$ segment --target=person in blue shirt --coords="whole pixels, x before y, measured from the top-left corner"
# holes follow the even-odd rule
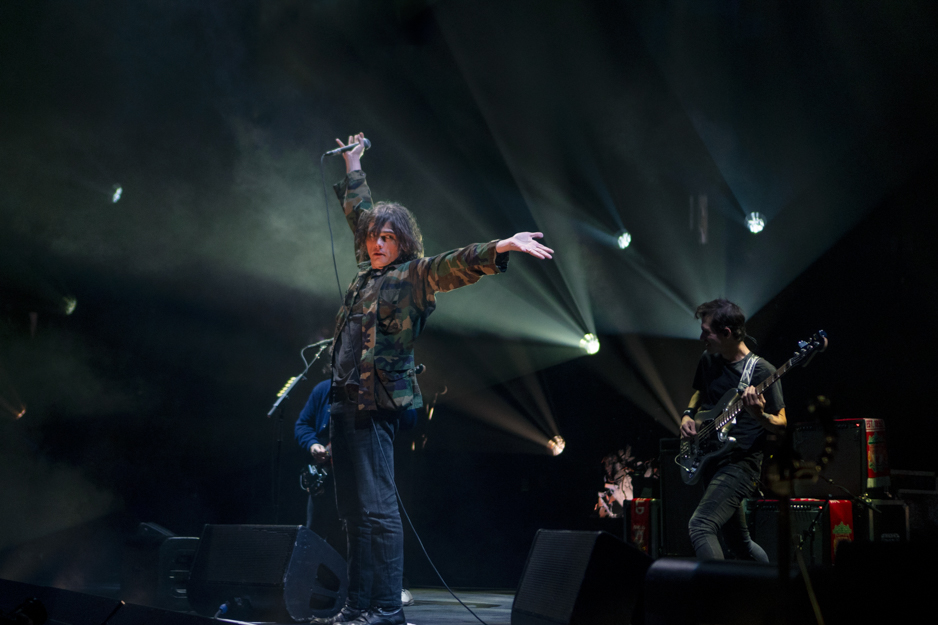
[[[330,423],[330,391],[331,381],[327,379],[315,385],[294,427],[295,438],[301,449],[310,454],[310,459],[313,464],[321,464],[329,460],[329,452],[326,446],[329,437],[328,430]],[[306,527],[313,531],[313,501],[314,493],[310,492],[308,501]]]

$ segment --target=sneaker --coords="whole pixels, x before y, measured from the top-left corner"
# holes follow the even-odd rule
[[[415,601],[414,597],[410,591],[406,589],[402,589],[402,606],[409,606],[414,605]]]
[[[345,605],[336,615],[326,618],[314,618],[310,620],[311,625],[332,625],[336,623],[350,623],[362,616],[365,613],[361,610]]]
[[[372,608],[367,611],[363,612],[358,618],[350,623],[350,625],[406,625],[406,620],[402,607],[392,611],[386,611],[380,608]]]

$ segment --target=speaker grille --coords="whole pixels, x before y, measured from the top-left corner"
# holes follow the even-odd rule
[[[256,586],[282,586],[296,538],[296,527],[283,528],[266,526],[220,526],[205,526],[209,533],[208,540],[211,544],[207,551],[206,578],[215,583],[243,584],[248,582]]]
[[[535,614],[558,623],[569,623],[580,589],[580,583],[571,583],[571,580],[582,580],[589,564],[598,534],[583,532],[542,532],[537,534],[526,570],[514,602],[514,610]]]

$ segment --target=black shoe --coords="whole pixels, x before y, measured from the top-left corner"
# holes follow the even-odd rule
[[[406,620],[402,607],[392,611],[386,611],[380,608],[372,608],[362,614],[348,625],[406,625]]]
[[[333,625],[336,623],[350,623],[356,620],[364,614],[364,611],[345,605],[336,615],[326,618],[314,618],[310,620],[311,625]]]

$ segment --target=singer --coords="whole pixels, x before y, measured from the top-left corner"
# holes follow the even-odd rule
[[[354,236],[358,273],[349,287],[338,315],[333,345],[331,402],[333,459],[338,509],[347,533],[349,587],[348,602],[335,617],[316,622],[380,625],[402,625],[406,623],[401,600],[403,565],[403,532],[395,493],[393,444],[402,411],[423,406],[415,375],[413,345],[436,306],[436,294],[473,284],[484,276],[506,272],[509,251],[523,252],[540,259],[550,259],[554,251],[537,241],[542,233],[520,232],[509,238],[473,245],[425,258],[422,237],[412,212],[397,203],[373,201],[360,161],[367,143],[362,133],[348,138],[348,144],[358,141],[358,146],[342,153],[348,175],[334,187]],[[348,147],[337,139],[340,148]]]

